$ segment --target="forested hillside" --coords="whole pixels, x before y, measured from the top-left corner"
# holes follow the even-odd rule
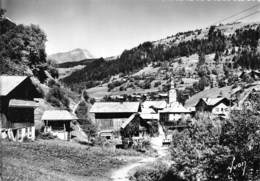
[[[61,86],[59,82],[53,80],[59,77],[58,72],[54,66],[51,61],[47,60],[45,49],[45,44],[47,40],[47,37],[43,30],[37,25],[26,25],[20,24],[18,25],[5,16],[6,10],[0,9],[0,62],[1,60],[0,69],[0,74],[13,75],[24,75],[31,76],[40,93],[42,94],[46,101],[50,103],[52,106],[57,107],[69,108],[70,102],[69,96],[74,98],[78,96],[76,94],[71,92],[63,86]]]
[[[158,41],[150,42],[145,42],[134,48],[129,50],[125,50],[118,59],[107,62],[102,58],[96,61],[91,62],[84,68],[74,72],[69,76],[64,78],[63,81],[68,85],[75,90],[79,90],[85,88],[94,87],[99,82],[108,82],[111,76],[121,73],[125,75],[131,74],[131,73],[141,69],[154,62],[171,62],[181,57],[188,57],[194,54],[198,54],[200,56],[197,69],[201,66],[206,64],[205,59],[205,55],[213,54],[215,55],[214,60],[217,63],[221,62],[226,63],[226,67],[233,68],[240,67],[250,69],[258,69],[260,65],[258,62],[260,61],[259,50],[260,27],[259,24],[250,24],[234,23],[234,24],[211,26],[210,28],[178,33],[177,34]],[[175,74],[178,72],[172,72]]]
[[[0,33],[1,31],[0,40],[0,55],[1,63],[0,72],[1,74],[20,75],[34,75],[42,82],[47,78],[44,72],[46,70],[50,72],[53,77],[58,77],[57,72],[46,59],[45,44],[47,40],[46,35],[40,27],[36,25],[17,25],[9,19],[4,17],[5,10],[1,10],[0,23]]]

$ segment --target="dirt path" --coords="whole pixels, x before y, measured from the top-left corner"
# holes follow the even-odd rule
[[[111,178],[114,181],[129,181],[130,174],[132,170],[133,170],[137,167],[143,166],[149,163],[155,162],[158,159],[167,156],[168,152],[168,147],[164,147],[162,146],[162,142],[165,137],[163,130],[161,126],[159,126],[159,135],[160,136],[151,138],[151,145],[156,151],[157,149],[158,157],[147,157],[135,162],[121,168],[113,172]]]
[[[114,181],[129,181],[130,174],[128,173],[132,172],[130,171],[137,167],[144,165],[148,163],[154,162],[157,159],[154,157],[146,157],[148,158],[143,158],[143,159],[134,163],[132,163],[115,171],[112,175],[111,178]]]

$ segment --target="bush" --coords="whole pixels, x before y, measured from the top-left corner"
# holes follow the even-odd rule
[[[160,83],[162,82],[158,81],[154,83],[154,87],[158,87],[158,86],[162,84]]]
[[[175,176],[171,174],[171,171],[167,165],[161,162],[157,162],[153,164],[145,167],[139,168],[131,178],[130,176],[130,180],[133,181],[169,181],[176,180],[176,181],[180,180]]]
[[[78,118],[80,119],[79,124],[80,124],[82,129],[88,136],[88,137],[92,137],[96,136],[97,132],[97,128],[95,124],[91,121],[91,119],[89,115],[89,104],[87,102],[83,101],[81,102],[80,102],[75,112]]]
[[[94,138],[90,141],[95,145],[100,146],[105,145],[103,144],[107,141],[106,140],[104,137],[98,136]]]
[[[50,133],[40,133],[38,136],[38,138],[46,140],[49,140],[57,138],[57,136],[55,136]]]
[[[82,94],[85,101],[87,102],[89,99],[90,98],[86,90],[84,90]]]
[[[59,76],[58,70],[57,69],[53,67],[49,67],[49,71],[51,76],[54,78],[58,78]]]
[[[96,99],[94,98],[90,98],[89,102],[91,102],[89,103],[93,105],[96,101]]]
[[[49,91],[46,96],[46,101],[47,101],[53,105],[53,106],[58,107],[65,108],[69,108],[69,103],[70,103],[68,98],[66,97],[65,93],[59,86],[55,85],[49,90]]]

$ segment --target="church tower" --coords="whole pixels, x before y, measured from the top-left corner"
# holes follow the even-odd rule
[[[174,81],[172,78],[171,83],[171,85],[169,93],[169,104],[171,104],[175,102],[177,102],[177,93],[175,89]]]

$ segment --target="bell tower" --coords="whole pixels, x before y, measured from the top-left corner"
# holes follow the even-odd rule
[[[176,102],[177,102],[177,93],[175,89],[174,80],[175,79],[171,79],[171,84],[169,93],[168,97],[169,95],[169,104]]]

